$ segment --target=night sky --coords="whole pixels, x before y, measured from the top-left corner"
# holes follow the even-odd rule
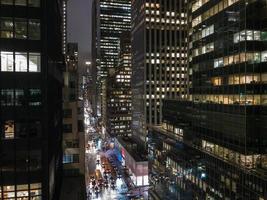
[[[68,9],[67,14],[68,12],[67,19],[67,36],[68,42],[77,42],[78,44],[79,52],[79,65],[80,69],[82,69],[86,60],[90,60],[91,56],[91,5],[91,1],[93,0],[68,0],[67,9]]]

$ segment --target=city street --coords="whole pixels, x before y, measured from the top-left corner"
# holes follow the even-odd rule
[[[104,140],[96,119],[91,114],[90,104],[86,102],[85,107],[85,112],[86,140],[86,175],[87,195],[87,199],[102,200],[126,200],[135,198],[136,199],[140,196],[140,192],[145,192],[139,188],[135,188],[129,176],[125,172],[127,171],[127,167],[122,165],[122,163],[117,159],[116,154],[117,153],[112,144],[111,140],[107,139]]]
[[[100,163],[96,165],[97,159],[97,158],[104,157],[105,157],[105,153],[101,151],[100,152],[98,148],[95,148],[93,140],[89,143],[94,145],[90,147],[87,152],[88,162],[87,168],[88,172],[90,175],[90,177],[95,176],[95,180],[94,181],[91,178],[88,181],[87,191],[91,193],[89,200],[90,199],[100,199],[102,200],[119,199],[121,200],[128,199],[122,194],[127,192],[127,188],[125,183],[124,182],[121,178],[115,178],[115,183],[113,188],[112,185],[111,181],[113,176],[110,174],[107,175],[107,179],[103,178],[104,176],[105,178],[105,170],[101,165]],[[102,179],[107,180],[108,185],[107,187],[103,186],[96,187],[99,188],[99,192],[95,189],[97,184],[98,183],[103,182],[101,181],[104,180]],[[97,182],[97,183],[93,184],[93,181]],[[101,174],[96,174],[100,171]]]

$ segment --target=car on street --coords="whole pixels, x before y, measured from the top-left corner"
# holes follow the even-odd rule
[[[94,189],[95,193],[99,193],[100,191],[99,187],[97,186],[95,186]]]
[[[109,181],[105,181],[104,183],[104,187],[107,188],[109,187],[108,182]]]
[[[92,181],[96,179],[95,178],[94,176],[90,176],[90,180]]]
[[[122,177],[121,173],[118,173],[117,176],[118,178],[122,178]]]

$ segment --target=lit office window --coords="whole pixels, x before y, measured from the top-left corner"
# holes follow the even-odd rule
[[[26,19],[22,19],[16,18],[15,21],[15,38],[18,39],[27,39],[27,21]]]
[[[0,37],[3,38],[8,38],[25,39],[36,40],[40,40],[40,34],[41,36],[40,29],[40,20],[38,19],[32,19],[18,18],[12,19],[14,18],[0,18]],[[14,19],[14,24],[13,22]]]
[[[16,185],[16,190],[14,185],[3,186],[3,193],[4,199],[15,199],[15,197],[16,195],[16,199],[21,199],[19,200],[26,199],[37,200],[41,200],[41,183],[32,183],[34,184],[30,184],[30,189],[29,191],[29,187],[27,184],[21,185]],[[1,193],[1,189],[0,191]]]
[[[29,53],[23,52],[3,52],[5,51],[1,52],[1,71],[6,72],[13,72],[14,70],[14,62],[15,64],[15,71],[18,72],[28,72],[26,71],[33,72],[40,72],[41,70],[41,57],[40,53],[36,53],[30,52]],[[14,58],[15,55],[15,60]]]
[[[29,53],[29,72],[40,72],[41,70],[41,58],[40,53]]]
[[[28,31],[28,35],[29,39],[34,40],[40,40],[40,20],[34,19],[30,19],[29,22]]]
[[[12,18],[0,18],[0,34],[1,38],[13,38],[13,26],[14,26]]]
[[[15,0],[15,5],[18,6],[26,6],[27,5],[27,1],[25,0]]]
[[[14,60],[13,56],[13,52],[6,52],[2,51],[1,54],[1,71],[12,72],[13,70],[13,64]]]
[[[15,135],[14,132],[15,134],[15,128],[14,121],[10,120],[6,121],[5,120],[4,129],[4,138],[7,139],[13,139]]]
[[[27,53],[21,52],[16,52],[15,55],[15,71],[18,72],[27,72]]]

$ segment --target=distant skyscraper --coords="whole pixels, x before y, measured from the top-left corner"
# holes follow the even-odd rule
[[[63,5],[62,10],[63,14],[62,15],[62,41],[63,54],[67,53],[66,52],[67,38],[67,1],[69,0],[63,0],[62,3],[62,7]]]
[[[0,65],[0,132],[0,199],[4,200],[11,199],[43,199],[47,200],[58,199],[61,175],[62,163],[62,72],[63,67],[62,42],[62,5],[61,1],[49,0],[42,1],[38,0],[19,1],[7,0],[0,0]]]
[[[117,66],[119,55],[119,51],[120,47],[119,46],[120,36],[122,32],[126,31],[130,31],[131,25],[131,4],[130,0],[99,0],[99,8],[98,6],[99,11],[98,15],[99,19],[99,39],[97,44],[100,51],[99,59],[100,61],[100,69],[99,73],[101,77],[107,75],[107,69],[112,68]]]
[[[113,136],[131,136],[132,108],[132,103],[131,105],[132,100],[131,81],[132,70],[131,63],[131,47],[130,32],[126,32],[121,35],[120,44],[120,49],[119,64],[114,70],[112,74],[109,74],[107,85],[107,129],[108,133]]]
[[[92,27],[91,32],[92,30],[91,57],[91,73],[92,77],[91,96],[91,104],[94,117],[95,116],[97,116],[99,111],[98,110],[99,105],[100,107],[100,103],[98,100],[99,94],[98,96],[99,86],[98,88],[100,77],[97,77],[97,71],[98,62],[97,58],[98,52],[97,46],[98,38],[97,33],[98,35],[98,30],[97,25],[98,27],[97,8],[97,0],[93,0],[92,3]]]
[[[108,73],[108,69],[116,67],[118,64],[120,44],[120,36],[122,32],[126,31],[130,31],[131,27],[131,0],[98,0],[96,8],[97,14],[97,23],[96,30],[97,28],[96,40],[95,40],[97,48],[97,64],[98,88],[98,101],[101,102],[100,108],[101,110],[102,123],[105,128],[106,125],[106,84],[107,80],[106,80]]]
[[[132,31],[133,73],[132,77],[133,99],[133,134],[145,142],[146,126],[160,124],[162,121],[162,99],[167,98],[185,98],[187,93],[186,86],[187,49],[186,20],[186,8],[183,1],[171,0],[148,1],[144,0],[134,0],[132,3]]]

